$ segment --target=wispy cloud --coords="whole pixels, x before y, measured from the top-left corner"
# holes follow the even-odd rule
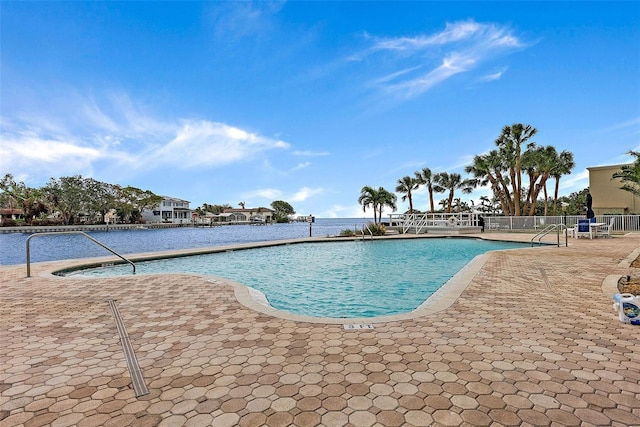
[[[210,10],[210,17],[212,25],[219,37],[237,39],[249,36],[255,36],[268,33],[274,25],[272,17],[281,10],[285,2],[281,1],[243,1],[241,2],[215,2]]]
[[[270,188],[262,189],[258,189],[244,193],[240,196],[245,200],[260,199],[271,200],[278,199],[283,199],[292,202],[303,202],[312,197],[321,194],[325,192],[325,189],[321,188],[315,188],[303,187],[290,194],[286,194],[282,190]]]
[[[300,163],[293,168],[292,171],[295,171],[307,168],[308,167],[311,165],[311,162],[303,162],[305,163]]]
[[[313,196],[323,193],[325,190],[322,188],[313,188],[303,187],[289,198],[294,202],[300,202],[304,201]]]
[[[495,73],[486,75],[479,78],[478,80],[481,82],[488,82],[498,80],[501,78],[505,71],[504,70]]]
[[[36,109],[28,114],[17,114],[13,117],[3,117],[0,123],[0,156],[3,160],[0,165],[0,172],[5,173],[37,175],[44,174],[44,178],[54,170],[58,176],[92,170],[97,164],[106,163],[109,167],[128,171],[143,170],[147,171],[168,166],[177,169],[200,167],[214,167],[245,161],[267,151],[289,149],[289,144],[279,139],[265,136],[223,123],[200,119],[159,119],[139,106],[126,95],[121,94],[117,96],[108,96],[101,99],[73,96],[69,102],[62,102],[48,114]]]
[[[282,191],[275,189],[268,188],[266,189],[260,189],[249,192],[244,193],[241,197],[244,199],[249,200],[256,198],[271,200],[282,198]]]
[[[306,150],[299,151],[301,150],[297,150],[292,152],[293,155],[298,156],[316,157],[317,156],[326,156],[330,155],[330,153],[325,151],[317,151],[319,152]]]
[[[495,24],[480,23],[472,21],[447,23],[445,29],[439,33],[409,37],[385,38],[370,37],[372,44],[366,51],[350,58],[352,60],[362,60],[382,55],[382,62],[398,65],[398,69],[372,79],[369,85],[400,98],[409,99],[420,95],[437,85],[458,74],[478,69],[480,65],[499,55],[503,55],[526,46],[508,27],[502,27]],[[490,81],[499,78],[502,72],[485,77],[483,81]]]
[[[258,152],[279,148],[288,148],[289,144],[283,141],[271,139],[224,124],[202,120],[200,121],[188,121],[178,130],[176,136],[170,142],[147,154],[154,161],[184,169],[201,166],[219,166],[243,160],[255,156]]]

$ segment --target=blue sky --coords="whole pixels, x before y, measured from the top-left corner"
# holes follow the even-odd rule
[[[319,217],[363,217],[357,199],[364,184],[394,190],[397,179],[421,169],[463,173],[473,156],[491,150],[503,126],[519,122],[537,127],[536,143],[574,152],[577,167],[561,181],[561,195],[588,187],[587,167],[630,162],[626,152],[640,149],[640,2],[84,2],[0,2],[0,7],[0,174],[10,173],[32,187],[42,186],[52,177],[80,175],[115,184],[132,186],[191,201],[191,206],[245,202],[247,206],[267,206],[274,200],[287,200],[299,214],[313,214]],[[414,208],[427,210],[428,195],[423,189],[414,195]],[[480,189],[463,199],[478,200],[489,191]],[[407,210],[407,203],[399,202],[399,212]]]

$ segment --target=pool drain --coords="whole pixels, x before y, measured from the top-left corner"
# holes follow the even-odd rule
[[[118,332],[125,356],[126,361],[130,374],[133,387],[136,397],[140,397],[149,394],[149,390],[147,388],[132,346],[125,328],[124,323],[121,317],[115,301],[110,299],[108,302],[113,312]]]

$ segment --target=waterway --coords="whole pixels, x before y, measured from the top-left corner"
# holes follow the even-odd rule
[[[360,229],[369,219],[355,218],[327,219],[317,218],[313,224],[298,222],[286,224],[260,225],[234,225],[210,227],[188,227],[165,229],[146,229],[88,232],[89,235],[121,254],[149,252],[221,246],[232,244],[303,238],[311,236],[316,237],[336,236],[346,229]],[[31,262],[36,262],[106,256],[111,254],[106,250],[80,235],[59,235],[34,238],[30,242]],[[0,265],[13,265],[26,263],[26,241],[31,233],[9,233],[0,235]]]

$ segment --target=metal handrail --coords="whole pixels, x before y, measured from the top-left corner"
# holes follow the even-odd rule
[[[557,235],[557,246],[560,247],[560,230],[567,229],[566,224],[550,224],[534,236],[532,238],[530,242],[532,247],[534,245],[534,241],[537,237],[540,245],[542,238],[550,233],[555,230]],[[566,230],[565,232],[565,246],[568,246],[568,238]]]
[[[362,232],[363,238],[362,238],[364,241],[365,235],[364,230],[366,229],[369,233],[371,237],[372,240],[373,238],[373,233],[370,229],[366,223],[365,225],[364,223]]]
[[[75,234],[78,234],[82,235],[120,258],[124,261],[132,265],[133,269],[133,274],[137,273],[136,272],[136,267],[134,263],[97,240],[93,238],[87,234],[81,231],[66,231],[62,232],[51,232],[39,233],[33,234],[27,238],[26,243],[26,252],[27,274],[26,278],[30,277],[30,240],[35,237],[50,235]]]

